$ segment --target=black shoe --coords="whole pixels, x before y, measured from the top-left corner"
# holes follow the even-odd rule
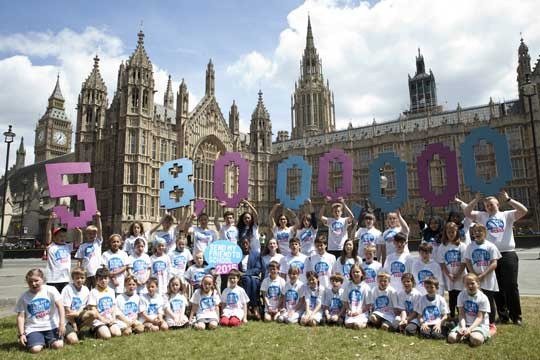
[[[499,318],[496,322],[496,323],[505,325],[510,323],[510,320],[507,318]]]

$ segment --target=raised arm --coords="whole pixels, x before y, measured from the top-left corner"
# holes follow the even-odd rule
[[[291,221],[292,225],[295,229],[296,231],[296,228],[299,224],[299,220],[297,215],[295,212],[288,208],[287,207],[285,211],[289,213],[289,218]]]
[[[476,217],[474,213],[473,215],[473,211],[477,204],[480,200],[481,196],[480,193],[476,193],[475,198],[469,203],[466,206],[463,210],[465,216],[475,221],[476,219]]]
[[[507,193],[506,191],[502,191],[500,194],[501,198],[510,206],[514,209],[516,210],[515,218],[516,222],[518,220],[527,214],[528,210],[525,206],[516,200],[511,198]]]
[[[417,220],[421,231],[422,230],[423,230],[425,226],[425,220],[424,222],[425,214],[425,208],[423,204],[419,209],[417,216]]]
[[[246,199],[245,198],[242,202],[243,204],[249,208],[252,213],[253,218],[253,223],[256,224],[258,223],[258,213],[255,207]]]
[[[402,216],[401,213],[400,209],[397,209],[396,213],[398,217],[400,224],[401,228],[401,232],[406,235],[408,235],[410,231],[409,227],[407,223]]]
[[[96,211],[95,217],[96,221],[95,222],[97,230],[97,236],[98,238],[103,240],[102,226],[101,215],[100,210]]]
[[[326,206],[329,201],[329,198],[327,197],[325,197],[324,202],[320,209],[319,214],[319,218],[322,222],[326,224],[327,220],[327,217],[324,216],[325,212],[325,210]]]
[[[272,230],[275,226],[276,228],[275,217],[275,213],[278,207],[282,206],[281,205],[280,203],[276,203],[271,209],[269,215],[268,222],[270,225]]]
[[[57,217],[55,213],[53,212],[51,212],[49,216],[49,218],[46,225],[45,236],[45,243],[47,247],[51,242],[52,240],[52,224]]]
[[[351,210],[347,205],[342,197],[341,198],[340,196],[339,201],[342,205],[345,213],[347,214],[348,222],[351,223],[354,221],[354,215]]]

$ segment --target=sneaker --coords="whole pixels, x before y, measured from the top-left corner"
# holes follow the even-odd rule
[[[389,325],[385,323],[384,322],[381,326],[381,329],[387,331],[389,329]]]
[[[497,328],[495,324],[493,323],[491,324],[489,324],[489,332],[490,336],[494,336],[496,334],[497,330]]]
[[[523,323],[521,319],[517,319],[513,321],[514,324],[518,326],[523,326]]]

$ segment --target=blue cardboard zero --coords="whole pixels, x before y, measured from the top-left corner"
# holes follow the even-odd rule
[[[474,192],[479,192],[488,195],[492,195],[498,193],[506,183],[512,180],[512,170],[507,139],[497,131],[487,126],[474,129],[467,135],[464,142],[461,146],[461,156],[464,179],[465,184]],[[495,154],[496,159],[497,177],[488,181],[481,179],[476,172],[476,162],[474,154],[474,145],[478,143],[482,139],[492,144]]]
[[[195,199],[194,185],[190,178],[193,174],[193,165],[192,160],[185,158],[169,161],[163,164],[159,171],[159,179],[162,186],[159,193],[160,197],[160,205],[168,209],[174,209],[190,205],[190,201]]]
[[[228,240],[219,240],[211,243],[207,247],[204,252],[204,258],[207,263],[209,268],[216,267],[217,265],[236,264],[240,263],[242,261],[243,255],[241,248],[236,244]]]
[[[312,167],[306,162],[302,156],[291,156],[278,164],[276,191],[276,196],[286,208],[295,209],[295,210],[299,209],[302,205],[310,196],[311,187]],[[287,186],[287,175],[288,169],[292,169],[293,167],[297,167],[301,171],[300,194],[293,200],[287,193],[286,184]]]
[[[351,210],[353,214],[355,219],[358,219],[361,214],[363,210],[363,207],[359,204],[355,202],[353,204],[352,202]]]
[[[399,208],[403,207],[408,197],[407,180],[407,167],[405,162],[403,161],[392,152],[386,152],[380,154],[369,166],[369,176],[370,198],[376,206],[385,212],[391,212]],[[396,189],[396,195],[390,200],[381,194],[379,169],[384,167],[388,163],[395,169]]]

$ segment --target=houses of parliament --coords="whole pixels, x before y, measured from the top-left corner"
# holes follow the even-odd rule
[[[291,95],[291,130],[274,129],[261,90],[255,98],[248,134],[240,132],[238,107],[233,100],[227,115],[223,113],[215,97],[216,79],[212,60],[206,68],[204,97],[190,110],[189,86],[183,80],[177,89],[173,89],[170,77],[162,99],[156,98],[152,63],[145,49],[145,34],[140,30],[133,54],[118,68],[116,92],[111,95],[101,76],[98,55],[93,60],[93,66],[82,86],[78,99],[75,130],[65,111],[65,103],[58,81],[49,99],[47,109],[35,128],[35,164],[25,166],[22,142],[17,154],[16,164],[8,171],[9,195],[13,204],[13,215],[8,235],[16,233],[24,197],[26,206],[24,221],[28,236],[41,237],[48,212],[58,201],[49,197],[44,164],[60,162],[91,162],[92,174],[75,176],[73,183],[88,182],[95,190],[106,233],[126,231],[130,223],[136,219],[148,226],[159,221],[164,211],[159,204],[159,170],[165,161],[186,157],[193,159],[193,180],[197,198],[206,200],[206,211],[210,216],[221,215],[222,211],[213,194],[214,161],[225,152],[240,152],[249,162],[249,199],[259,211],[259,223],[265,224],[269,210],[275,202],[277,163],[292,155],[302,155],[313,167],[311,198],[317,208],[323,202],[317,188],[318,161],[323,154],[333,148],[343,149],[353,160],[352,196],[347,200],[369,207],[368,164],[382,152],[392,151],[407,163],[409,200],[402,211],[411,222],[424,200],[419,195],[416,159],[427,144],[441,142],[457,153],[461,198],[467,201],[475,197],[464,185],[459,146],[471,129],[488,125],[506,136],[509,145],[513,179],[506,188],[511,196],[531,209],[527,220],[535,228],[539,195],[536,185],[531,109],[537,131],[540,120],[538,94],[528,97],[523,87],[530,83],[540,86],[540,65],[532,67],[528,49],[522,39],[518,48],[516,99],[502,102],[486,99],[486,104],[465,108],[445,109],[438,103],[435,75],[426,69],[423,55],[418,50],[415,73],[407,77],[411,106],[396,119],[358,127],[336,130],[334,94],[324,76],[311,25],[308,18],[306,42],[301,59],[300,72]],[[497,176],[494,151],[489,143],[480,142],[475,151],[478,175],[487,179]],[[435,157],[429,165],[432,191],[441,192],[446,186],[444,162]],[[392,197],[397,189],[393,170],[389,167],[382,170],[389,180],[385,195]],[[299,191],[299,175],[293,168],[288,175],[288,190],[292,196]],[[236,168],[230,167],[224,185],[227,193],[236,192]],[[339,164],[333,164],[329,174],[330,186],[339,187],[342,179]],[[436,208],[432,212],[447,213],[448,209]],[[22,178],[29,179],[23,189]],[[70,148],[74,136],[75,149]],[[33,217],[25,214],[34,210]]]

